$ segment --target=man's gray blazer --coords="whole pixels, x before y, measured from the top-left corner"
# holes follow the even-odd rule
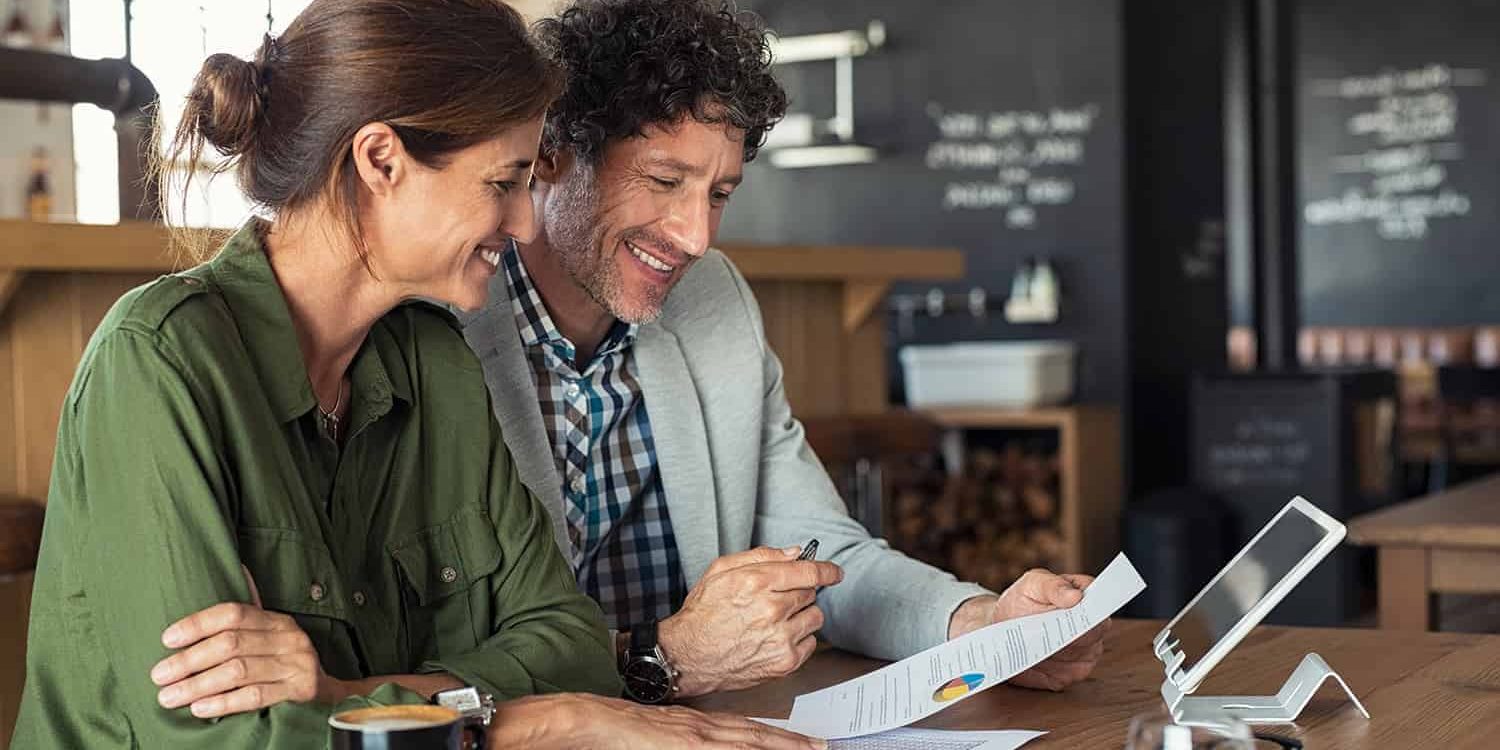
[[[715,557],[759,546],[788,547],[819,539],[819,557],[842,566],[846,579],[818,595],[827,620],[822,633],[834,645],[882,659],[902,658],[945,640],[949,618],[961,601],[986,591],[893,550],[853,521],[784,398],[781,364],[766,342],[759,307],[744,279],[724,255],[712,249],[691,268],[672,291],[657,322],[640,327],[633,354],[654,434],[665,497],[688,586],[696,584]],[[561,485],[514,318],[506,278],[500,272],[491,283],[488,305],[466,321],[465,335],[483,365],[497,418],[521,477],[551,512],[559,548],[568,553]]]

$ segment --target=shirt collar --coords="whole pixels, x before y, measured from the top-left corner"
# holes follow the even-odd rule
[[[513,241],[501,260],[510,294],[512,309],[523,344],[529,348],[544,344],[565,350],[565,361],[572,362],[576,356],[575,346],[556,327],[527,270],[516,245]],[[637,337],[639,326],[616,320],[594,356],[595,361],[629,348]]]
[[[269,225],[264,219],[253,218],[240,228],[204,267],[232,311],[240,336],[249,350],[251,362],[279,420],[284,423],[308,413],[316,404],[286,300],[266,257],[262,237]],[[377,322],[350,366],[351,389],[355,402],[368,406],[371,418],[389,409],[393,395],[410,404],[412,400],[410,384],[397,346],[384,340],[392,336],[383,324]]]

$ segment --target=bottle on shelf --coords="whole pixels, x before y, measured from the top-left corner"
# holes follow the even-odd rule
[[[38,147],[33,153],[27,188],[27,217],[33,221],[48,221],[52,214],[52,198],[49,174],[49,163],[47,151],[44,147]]]
[[[1059,319],[1060,289],[1056,273],[1050,262],[1045,259],[1032,258],[1023,263],[1012,282],[1011,294],[1005,305],[1005,319],[1012,324],[1032,323],[1054,323]]]
[[[1039,317],[1047,322],[1055,321],[1058,315],[1059,299],[1059,286],[1056,274],[1050,262],[1045,259],[1036,262],[1031,281],[1031,301]]]
[[[0,41],[7,46],[22,48],[29,47],[33,39],[33,32],[26,13],[20,2],[14,2],[11,8],[10,14],[0,35]]]

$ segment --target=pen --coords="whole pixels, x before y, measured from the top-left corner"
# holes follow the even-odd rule
[[[819,544],[817,539],[813,538],[804,545],[801,552],[797,558],[798,561],[806,561],[815,559]]]

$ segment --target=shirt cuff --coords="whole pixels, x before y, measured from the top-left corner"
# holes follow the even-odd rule
[[[400,705],[415,705],[426,704],[430,702],[424,695],[393,683],[381,683],[368,694],[351,696],[342,700],[333,707],[330,714],[334,714],[353,709],[372,707]]]
[[[976,584],[965,582],[959,582],[946,587],[932,604],[935,614],[939,615],[933,625],[937,632],[928,639],[929,645],[936,645],[947,641],[949,629],[953,615],[962,604],[970,599],[980,596],[996,596],[993,592]]]

